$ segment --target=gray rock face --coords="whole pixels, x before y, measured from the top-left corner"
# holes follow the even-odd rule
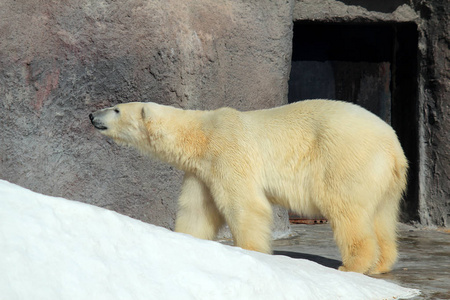
[[[147,222],[172,228],[176,211],[176,200],[180,188],[182,173],[168,166],[143,157],[133,150],[117,146],[95,132],[87,117],[90,112],[122,102],[149,101],[192,109],[212,109],[224,106],[229,106],[244,110],[276,106],[287,102],[287,81],[289,74],[292,32],[291,25],[293,4],[288,1],[237,1],[233,0],[159,1],[130,0],[117,2],[111,1],[70,0],[63,2],[19,1],[1,1],[0,6],[0,127],[0,177],[41,193],[69,198],[112,209]],[[277,219],[276,231],[285,231],[288,225],[285,211]]]
[[[450,70],[449,66],[450,56],[450,3],[445,0],[437,0],[433,1],[414,1],[415,8],[421,16],[419,24],[420,37],[419,44],[420,57],[419,92],[419,122],[420,152],[421,156],[420,165],[419,214],[421,223],[427,225],[450,226]]]

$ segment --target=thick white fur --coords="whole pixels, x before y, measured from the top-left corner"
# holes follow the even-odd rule
[[[109,128],[101,132],[121,143],[133,146],[145,153],[153,155],[186,172],[179,202],[179,209],[176,221],[176,231],[190,234],[199,238],[212,239],[225,221],[229,225],[236,245],[247,249],[270,253],[271,241],[272,204],[278,204],[309,216],[324,215],[331,223],[335,238],[342,255],[343,263],[342,270],[373,274],[390,271],[397,257],[396,226],[400,201],[406,186],[407,161],[393,129],[378,117],[358,106],[344,102],[325,100],[309,100],[271,109],[242,112],[227,107],[212,111],[191,111],[150,103],[131,103],[118,105],[119,114],[111,115],[111,109],[98,112],[96,118]]]

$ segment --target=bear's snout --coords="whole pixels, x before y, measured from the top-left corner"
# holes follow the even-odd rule
[[[90,115],[89,113],[89,118],[94,127],[99,130],[106,130],[107,128],[102,122],[96,119],[93,113],[91,113]]]

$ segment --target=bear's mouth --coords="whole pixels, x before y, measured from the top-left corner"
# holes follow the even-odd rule
[[[99,130],[107,130],[108,128],[106,126],[99,124],[93,122],[94,127]]]
[[[92,113],[91,115],[90,113],[89,117],[91,121],[91,122],[96,129],[101,130],[107,130],[108,128],[102,123],[95,119],[95,118]]]

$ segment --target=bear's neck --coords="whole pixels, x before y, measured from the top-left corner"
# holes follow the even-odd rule
[[[201,166],[203,157],[209,141],[207,134],[204,130],[203,121],[205,118],[206,111],[183,110],[170,107],[170,118],[162,117],[160,121],[155,123],[150,138],[151,152],[160,159],[184,171],[196,173]]]

